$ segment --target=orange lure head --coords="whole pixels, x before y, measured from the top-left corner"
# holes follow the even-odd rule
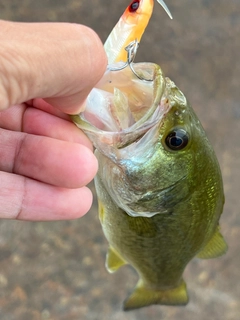
[[[122,19],[124,23],[130,25],[134,25],[134,27],[128,40],[129,44],[132,41],[137,40],[139,43],[152,14],[154,4],[154,0],[133,0],[129,6],[126,9],[122,16]]]
[[[130,4],[126,9],[116,25],[113,29],[109,36],[104,45],[108,58],[109,64],[121,61],[127,62],[127,53],[125,49],[131,42],[136,41],[139,43],[151,17],[154,5],[154,0],[133,0]],[[163,0],[156,0],[164,9],[171,18],[171,14]]]

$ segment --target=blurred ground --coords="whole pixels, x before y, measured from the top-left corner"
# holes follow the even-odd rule
[[[129,267],[125,267],[113,275],[108,274],[104,267],[104,262],[107,245],[98,222],[96,202],[87,216],[78,221],[46,223],[32,223],[8,221],[0,221],[0,320],[7,320],[127,320],[165,319],[178,320],[200,320],[204,319],[237,320],[240,316],[240,267],[239,239],[240,235],[239,192],[240,171],[239,167],[240,151],[240,92],[239,88],[240,74],[239,54],[240,50],[240,0],[178,0],[167,0],[175,20],[170,20],[160,7],[156,5],[153,17],[141,44],[137,57],[137,61],[151,61],[160,64],[165,74],[174,80],[190,101],[202,122],[215,149],[222,169],[226,198],[225,210],[221,221],[222,231],[229,245],[228,255],[215,260],[203,261],[195,259],[189,265],[184,274],[190,294],[190,303],[185,307],[173,307],[155,306],[127,313],[122,312],[121,303],[134,286],[137,280],[135,272]],[[0,0],[0,18],[21,21],[62,21],[82,23],[91,26],[104,41],[130,0],[113,1],[101,0],[41,0]]]

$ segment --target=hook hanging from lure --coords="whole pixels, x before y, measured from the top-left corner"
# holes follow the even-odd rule
[[[121,61],[126,63],[118,68],[110,68],[111,71],[115,71],[120,70],[124,68],[128,65],[132,66],[131,65],[134,60],[137,50],[139,44],[142,36],[146,28],[151,17],[154,5],[154,0],[133,0],[131,4],[128,6],[119,20],[108,37],[104,45],[105,50],[107,54],[108,60],[108,64],[115,63]],[[172,16],[167,6],[163,0],[157,0],[160,5],[162,6],[172,20]],[[131,68],[134,73],[138,76],[135,72],[133,68]]]

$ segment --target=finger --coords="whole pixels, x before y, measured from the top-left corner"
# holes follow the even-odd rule
[[[80,217],[87,213],[91,206],[92,202],[92,194],[90,190],[85,187],[78,189],[67,189],[56,187],[49,185],[13,174],[2,172],[0,172],[0,186],[1,190],[0,197],[0,218],[39,221],[71,219],[75,219]]]
[[[7,22],[0,22],[1,34],[5,36],[0,39],[0,103],[1,109],[27,101],[36,97],[46,98],[47,102],[67,113],[77,113],[82,104],[89,92],[102,76],[106,68],[107,59],[101,42],[95,32],[85,26],[73,24],[59,23],[25,23]]]
[[[64,119],[69,119],[69,116],[51,105],[44,100],[40,98],[36,98],[29,101],[31,103],[27,103],[28,106],[32,106],[36,108],[51,114]]]
[[[39,135],[48,136],[53,138],[82,144],[92,150],[92,144],[85,134],[71,122],[69,120],[69,116],[65,114],[61,113],[61,117],[53,115],[31,107],[27,107],[23,104],[17,105],[10,108],[1,112],[0,113],[0,128],[6,129],[14,131],[22,131],[28,133]]]
[[[87,147],[92,151],[92,144],[85,134],[71,122],[54,116],[50,114],[34,108],[27,108],[24,114],[23,123],[23,132],[26,132],[32,134],[46,136],[66,141],[72,142],[79,143]]]
[[[0,156],[0,169],[7,172],[12,172],[54,185],[69,188],[78,188],[87,184],[93,179],[97,171],[97,160],[91,151],[86,147],[80,144],[58,140],[47,137],[37,136],[19,132],[11,132],[0,128],[1,141],[0,139],[0,149],[5,151]]]
[[[20,104],[11,107],[5,110],[1,111],[0,112],[0,128],[15,131],[22,131],[22,119],[25,111],[27,107],[26,108],[25,104]]]

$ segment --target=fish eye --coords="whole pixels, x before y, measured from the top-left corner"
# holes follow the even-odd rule
[[[139,8],[139,4],[140,0],[135,0],[130,4],[129,9],[130,12],[134,12]]]
[[[165,139],[165,142],[168,148],[175,151],[181,150],[187,146],[189,139],[188,133],[183,129],[178,129],[180,128],[176,129],[175,129],[170,132]]]

